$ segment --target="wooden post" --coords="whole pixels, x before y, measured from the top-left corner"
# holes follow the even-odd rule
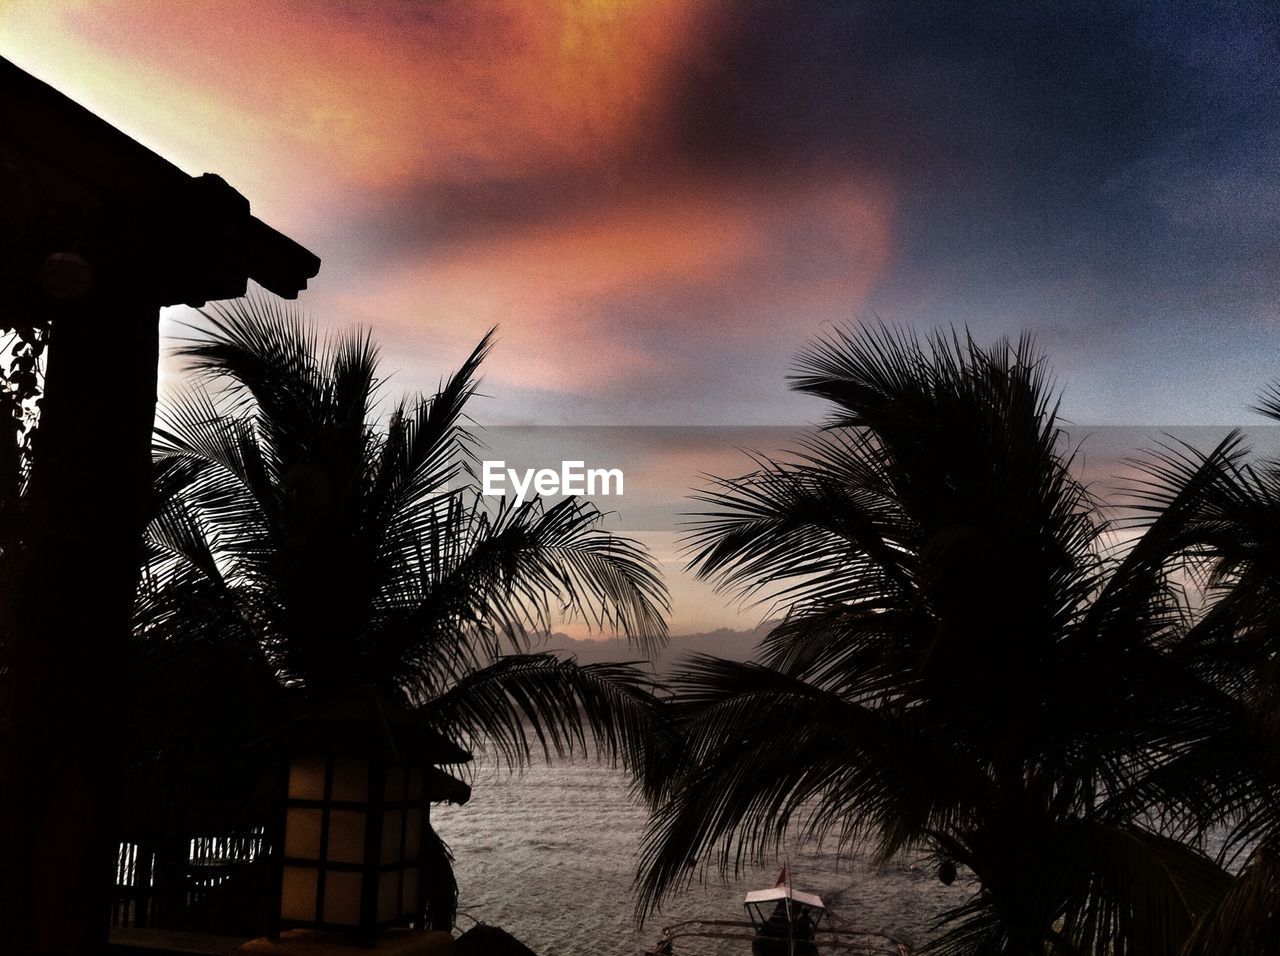
[[[150,925],[152,898],[152,886],[154,847],[148,842],[138,844],[135,871],[134,917],[133,925],[138,928],[145,928]]]
[[[106,939],[118,776],[117,753],[131,611],[151,493],[150,444],[156,397],[159,306],[241,296],[251,277],[276,294],[293,298],[319,270],[319,258],[250,215],[248,200],[215,175],[192,177],[58,92],[0,57],[0,188],[0,212],[6,213],[0,255],[0,307],[23,321],[49,318],[52,330],[32,474],[16,521],[18,545],[5,544],[3,558],[5,674],[3,770],[0,774],[0,932],[6,953],[43,954],[98,952]],[[15,458],[8,446],[0,447],[0,497],[12,500]],[[3,426],[0,441],[12,440],[12,426]]]
[[[117,741],[133,600],[151,494],[150,445],[156,399],[159,307],[128,290],[105,286],[100,292],[53,319],[43,402],[23,523],[22,544],[9,599],[14,603],[13,675],[9,717],[13,730],[0,804],[4,843],[0,847],[0,925],[9,953],[62,954],[99,952],[106,940],[118,776]]]

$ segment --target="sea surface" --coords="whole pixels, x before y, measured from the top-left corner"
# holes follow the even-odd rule
[[[433,826],[453,850],[460,893],[460,928],[469,928],[472,919],[503,927],[542,956],[635,956],[653,947],[663,927],[690,918],[741,919],[744,892],[774,885],[781,862],[772,863],[726,885],[713,876],[672,901],[641,927],[635,924],[632,885],[646,812],[631,796],[626,775],[597,762],[585,760],[533,766],[515,777],[496,767],[480,768],[473,782],[473,797],[465,807],[437,806],[432,809]],[[819,893],[832,911],[859,928],[888,933],[914,946],[929,938],[932,920],[942,911],[963,901],[972,889],[958,882],[949,888],[941,884],[931,868],[909,858],[878,869],[861,856],[838,856],[834,844],[824,847],[786,847],[793,887]],[[676,953],[746,953],[742,943],[677,947]]]

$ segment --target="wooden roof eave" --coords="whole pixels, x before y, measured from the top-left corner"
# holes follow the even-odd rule
[[[0,57],[0,146],[4,146],[6,163],[0,165],[0,175],[33,178],[35,189],[62,193],[81,192],[80,201],[67,204],[73,215],[85,214],[85,229],[93,228],[99,244],[129,249],[130,268],[137,268],[162,304],[195,303],[243,295],[249,278],[284,298],[294,298],[318,272],[321,260],[306,248],[250,214],[249,201],[216,175],[191,176],[47,84]],[[106,209],[107,226],[86,211]],[[54,211],[40,208],[38,215],[48,217]]]

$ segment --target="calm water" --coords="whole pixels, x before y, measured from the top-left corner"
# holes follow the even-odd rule
[[[653,945],[663,926],[689,917],[741,919],[744,892],[774,884],[779,866],[772,865],[728,886],[715,882],[695,886],[640,929],[634,925],[631,886],[646,813],[630,797],[624,775],[592,761],[534,767],[514,778],[492,769],[478,772],[471,802],[465,807],[436,806],[432,811],[435,827],[455,852],[461,911],[514,933],[542,956],[637,954]],[[913,870],[908,859],[878,871],[860,859],[837,860],[833,850],[788,848],[794,887],[818,892],[832,909],[861,928],[884,931],[917,945],[926,939],[933,916],[966,898],[967,888],[943,886],[930,871]],[[472,924],[464,917],[459,918],[461,928]]]

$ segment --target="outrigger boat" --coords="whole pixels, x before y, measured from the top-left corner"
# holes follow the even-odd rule
[[[749,943],[752,956],[817,956],[821,954],[857,954],[861,956],[911,956],[907,944],[888,935],[852,927],[832,914],[818,895],[792,888],[785,866],[775,887],[747,892],[744,901],[745,920],[687,920],[665,928],[659,941],[645,956],[688,956],[724,952],[729,940]]]

